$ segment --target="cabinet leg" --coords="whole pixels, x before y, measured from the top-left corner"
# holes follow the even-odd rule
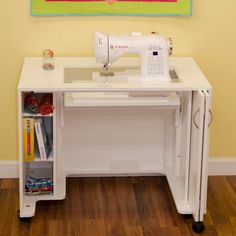
[[[192,220],[192,214],[185,214],[183,215],[182,215],[184,219],[190,219],[191,218]]]
[[[30,222],[31,221],[31,217],[20,217],[20,211],[18,210],[17,212],[19,220],[22,222]]]

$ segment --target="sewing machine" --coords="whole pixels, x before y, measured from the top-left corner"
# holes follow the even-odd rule
[[[130,33],[129,35],[121,35],[121,36],[112,34],[102,33],[95,31],[94,44],[95,56],[96,62],[104,64],[104,73],[99,74],[102,76],[114,76],[114,74],[109,71],[109,65],[116,61],[125,54],[130,53],[136,53],[140,55],[141,61],[141,79],[152,79],[164,81],[170,81],[169,68],[169,64],[168,59],[172,52],[172,39],[166,39],[160,34],[154,33],[146,35],[142,35],[141,33],[137,32]]]

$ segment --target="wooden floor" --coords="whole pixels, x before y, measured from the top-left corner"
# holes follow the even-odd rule
[[[0,180],[0,236],[14,236],[23,235],[42,236],[47,235],[54,236],[71,236],[75,235],[88,236],[101,236],[105,235],[114,236],[169,236],[182,235],[180,236],[195,235],[191,230],[192,218],[186,218],[177,213],[165,177],[134,177],[130,178],[71,178],[67,180],[67,199],[62,201],[41,202],[37,203],[36,216],[32,218],[30,222],[20,222],[17,215],[18,203],[18,180],[14,179],[8,179]],[[223,235],[225,236],[236,235],[236,177],[209,177],[208,200],[208,212],[205,218],[206,231],[202,235]]]

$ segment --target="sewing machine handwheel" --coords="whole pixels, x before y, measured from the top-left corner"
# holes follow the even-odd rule
[[[199,221],[200,222],[193,222],[192,227],[193,231],[196,233],[200,234],[205,230],[205,226],[203,222]]]

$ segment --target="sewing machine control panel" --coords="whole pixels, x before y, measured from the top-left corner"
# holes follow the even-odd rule
[[[159,49],[158,51],[156,50],[154,51],[152,50],[151,49],[147,58],[147,75],[150,76],[159,76],[164,75],[164,62],[162,53]]]
[[[148,50],[146,54],[146,58],[143,59],[146,61],[146,74],[148,77],[152,77],[152,76],[160,78],[164,76],[167,76],[167,70],[168,66],[166,65],[166,61],[163,55],[163,51],[160,49],[155,49],[151,48],[153,49]]]

